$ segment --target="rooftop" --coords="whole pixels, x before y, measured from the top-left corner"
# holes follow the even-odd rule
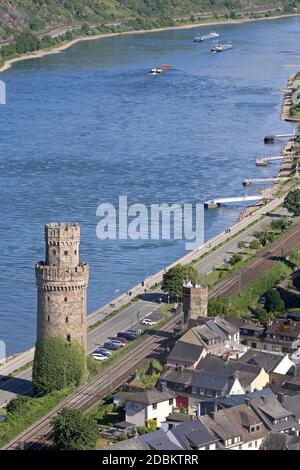
[[[290,337],[295,339],[299,338],[300,334],[300,322],[294,321],[294,322],[290,319],[286,320],[276,319],[271,324],[267,326],[265,333]]]
[[[225,375],[228,377],[232,376],[234,373],[239,380],[242,385],[246,386],[250,385],[255,378],[260,374],[262,368],[256,365],[244,363],[236,360],[225,360],[217,356],[209,354],[200,361],[196,368],[198,370],[199,370]]]
[[[168,360],[189,365],[194,364],[199,358],[203,350],[203,346],[195,344],[191,344],[183,341],[182,340],[178,340],[172,350],[168,356]]]
[[[166,433],[162,430],[157,430],[157,431],[145,434],[140,436],[139,439],[145,449],[154,450],[181,450],[181,447],[178,446],[171,441]]]
[[[140,403],[147,405],[158,403],[171,399],[175,398],[176,394],[170,390],[160,391],[156,389],[148,389],[150,390],[145,390],[141,392],[126,392],[120,391],[116,396],[121,399],[127,401],[135,402]]]
[[[168,368],[161,373],[160,377],[160,381],[172,382],[182,384],[187,386],[191,384],[194,373],[194,371],[189,370],[185,369],[181,371],[173,368]]]
[[[261,332],[264,330],[264,326],[257,323],[255,323],[250,320],[245,319],[240,317],[228,317],[227,320],[229,323],[239,328],[239,329],[244,328],[249,330]]]
[[[187,422],[183,423],[168,431],[168,434],[172,434],[175,438],[185,450],[190,450],[195,448],[204,446],[215,442],[218,440],[204,425],[199,419],[192,422]]]
[[[223,394],[227,394],[229,388],[234,381],[234,378],[227,375],[204,371],[201,370],[196,372],[193,378],[192,385],[194,387],[218,391]]]
[[[274,354],[262,352],[251,349],[249,349],[246,353],[239,358],[239,363],[242,363],[256,365],[260,367],[265,369],[267,372],[271,371],[282,361],[283,357]]]

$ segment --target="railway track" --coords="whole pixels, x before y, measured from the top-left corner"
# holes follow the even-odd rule
[[[31,449],[44,449],[47,445],[47,438],[51,430],[51,420],[60,411],[64,408],[71,408],[80,410],[84,412],[89,410],[110,392],[124,383],[146,357],[162,348],[172,335],[165,335],[171,332],[181,315],[177,315],[165,325],[165,326],[125,355],[115,364],[95,377],[91,382],[82,386],[71,396],[66,398],[49,413],[43,417],[14,439],[3,448],[4,450]],[[274,243],[269,247],[264,248],[258,252],[256,258],[223,282],[216,289],[211,292],[210,297],[224,296],[229,297],[235,294],[242,288],[250,282],[254,280],[273,265],[276,259],[287,255],[300,244],[300,225],[297,225],[280,240]]]
[[[224,281],[215,289],[211,292],[210,296],[215,297],[219,296],[230,297],[237,293],[246,285],[250,282],[255,280],[260,275],[268,269],[270,269],[278,258],[286,257],[293,249],[300,245],[300,225],[297,225],[296,227],[286,234],[285,238],[277,241],[270,247],[266,247],[258,252],[256,258]]]
[[[98,402],[106,396],[109,392],[123,384],[145,358],[164,347],[165,343],[170,340],[172,331],[181,315],[176,315],[161,329],[145,340],[145,342],[136,346],[133,350],[124,355],[118,362],[103,372],[99,374],[90,382],[79,388],[72,396],[68,397],[60,403],[49,413],[35,423],[5,446],[4,445],[3,450],[40,449],[47,447],[47,438],[51,430],[51,420],[55,416],[64,408],[68,408],[77,409],[85,412],[89,410]]]

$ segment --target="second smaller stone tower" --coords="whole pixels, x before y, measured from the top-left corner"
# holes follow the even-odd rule
[[[205,317],[208,313],[208,287],[202,285],[194,284],[190,281],[188,281],[183,283],[183,303],[184,323],[189,325],[194,322],[200,317]]]

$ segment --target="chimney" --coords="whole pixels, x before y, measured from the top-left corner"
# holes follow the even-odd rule
[[[215,421],[216,414],[218,410],[217,402],[214,402],[213,409],[213,411],[209,413],[210,418]]]
[[[247,396],[245,399],[245,405],[248,407],[250,407],[250,400]]]
[[[168,390],[167,385],[168,384],[164,381],[159,381],[158,386],[159,387],[157,387],[160,392],[164,392]]]
[[[284,393],[278,393],[277,397],[278,401],[282,404],[284,403]]]

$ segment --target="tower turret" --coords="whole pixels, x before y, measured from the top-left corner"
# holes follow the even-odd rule
[[[35,268],[37,289],[37,340],[50,336],[61,336],[70,341],[77,341],[86,349],[86,322],[87,300],[87,290],[89,274],[89,268],[87,263],[79,261],[80,227],[78,223],[53,223],[45,225],[46,261],[37,263]]]
[[[208,310],[208,287],[202,285],[194,284],[190,281],[183,283],[183,303],[184,323],[188,323],[190,325],[200,317],[207,316]]]

